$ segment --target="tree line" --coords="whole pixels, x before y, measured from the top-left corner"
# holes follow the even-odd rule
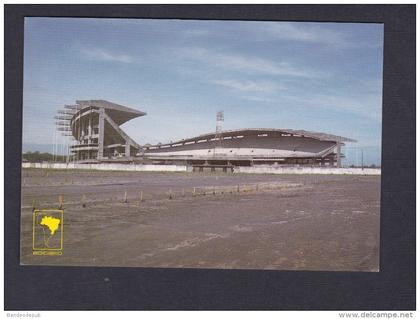
[[[34,151],[36,152],[26,152],[22,154],[22,161],[26,161],[34,163],[45,162],[52,162],[55,158],[55,162],[66,162],[66,158],[68,158],[64,155],[54,155],[48,152],[42,153],[38,151]]]

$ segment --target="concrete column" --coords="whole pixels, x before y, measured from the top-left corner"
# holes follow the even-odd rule
[[[99,111],[99,116],[98,135],[98,154],[97,158],[100,159],[101,159],[105,156],[103,156],[104,152],[104,120],[105,122],[104,113],[104,108],[100,108]]]
[[[89,114],[88,130],[88,143],[91,144],[92,138],[92,113]]]
[[[128,141],[126,141],[125,148],[125,156],[128,157],[130,156],[130,145]]]
[[[341,142],[337,142],[337,167],[341,167]]]

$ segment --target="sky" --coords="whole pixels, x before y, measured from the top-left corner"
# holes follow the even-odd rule
[[[66,104],[74,104],[76,100],[103,99],[147,112],[146,116],[134,119],[121,126],[139,144],[167,142],[215,131],[217,111],[223,110],[225,117],[222,129],[257,128],[281,128],[300,129],[334,134],[356,139],[358,143],[349,143],[344,150],[348,162],[358,165],[363,148],[365,163],[380,164],[381,148],[382,104],[383,24],[336,23],[176,20],[55,18],[25,18],[23,117],[23,150],[52,151],[55,127],[54,114]]]

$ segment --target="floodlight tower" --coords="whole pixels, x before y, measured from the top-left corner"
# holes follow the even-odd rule
[[[221,147],[222,145],[222,124],[224,120],[224,112],[222,111],[218,111],[220,112],[217,112],[216,120],[217,120],[216,128],[215,141],[215,150],[216,148],[217,147]]]
[[[224,120],[224,113],[223,111],[219,111],[218,113],[217,111],[217,118],[216,116],[217,122],[216,129],[216,133],[220,134],[222,130],[222,123]]]

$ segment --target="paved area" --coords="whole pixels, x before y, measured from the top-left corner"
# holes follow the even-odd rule
[[[181,173],[109,172],[63,170],[22,169],[21,264],[108,266],[172,267],[205,268],[356,271],[379,271],[379,259],[380,176],[312,175],[245,175]],[[32,256],[32,205],[41,208],[57,208],[60,194],[64,200],[64,244],[62,256]]]

